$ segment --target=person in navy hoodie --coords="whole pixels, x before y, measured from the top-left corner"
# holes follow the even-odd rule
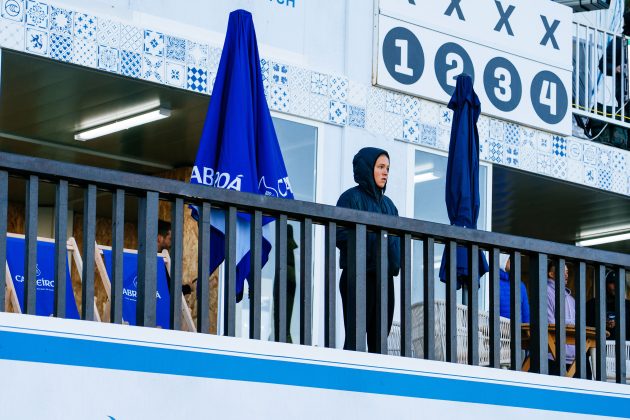
[[[500,316],[506,318],[511,319],[510,300],[511,285],[509,275],[511,267],[509,256],[504,264],[504,269],[500,269]],[[526,286],[521,281],[520,285],[521,289],[521,300],[520,304],[521,316],[521,323],[530,323],[530,313]]]
[[[358,185],[345,191],[338,200],[337,206],[370,212],[398,216],[398,210],[391,200],[385,194],[389,171],[390,162],[388,153],[384,150],[371,147],[361,149],[354,157],[353,162],[354,180]],[[378,291],[377,282],[377,246],[379,242],[376,233],[369,232],[367,237],[366,246],[366,315],[367,344],[369,352],[376,352],[379,338],[377,324],[379,309],[376,304]],[[391,329],[395,302],[393,277],[397,275],[400,269],[400,243],[399,238],[389,235],[388,240],[388,294],[387,299],[388,319],[387,332]],[[351,315],[348,310],[348,275],[347,264],[348,230],[344,228],[338,228],[336,244],[340,251],[339,265],[342,270],[339,286],[343,305],[344,325],[348,331],[349,318]],[[348,349],[347,339],[343,349]]]

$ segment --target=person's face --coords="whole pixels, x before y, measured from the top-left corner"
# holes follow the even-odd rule
[[[158,234],[157,238],[158,240],[158,252],[160,252],[164,249],[170,250],[171,242],[171,231],[169,230],[166,236],[165,236]]]
[[[606,289],[607,295],[614,296],[616,291],[615,284],[614,282],[608,282],[606,285]]]
[[[377,160],[374,167],[374,179],[377,186],[381,189],[385,188],[388,179],[389,167],[389,158],[385,155],[380,155]]]
[[[556,279],[555,272],[555,268],[553,265],[551,269],[548,273],[548,277],[554,280]],[[568,282],[568,268],[565,264],[564,270],[564,274],[565,286]]]

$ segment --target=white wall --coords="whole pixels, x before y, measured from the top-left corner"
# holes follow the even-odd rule
[[[578,419],[627,417],[630,392],[628,386],[487,368],[294,345],[128,326],[23,315],[0,313],[0,392],[1,417],[13,419],[103,419],[178,418],[187,419],[370,418],[530,419]]]

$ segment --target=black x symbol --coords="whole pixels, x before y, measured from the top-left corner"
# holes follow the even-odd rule
[[[511,5],[508,7],[507,11],[504,10],[502,5],[499,0],[495,0],[495,3],[499,12],[500,16],[499,22],[497,24],[494,29],[495,31],[500,32],[503,27],[505,26],[507,32],[510,36],[514,36],[511,26],[509,22],[510,15],[515,11],[515,6]]]
[[[445,15],[450,16],[452,16],[453,12],[456,11],[457,15],[460,20],[465,21],[464,15],[460,5],[461,1],[462,0],[449,0],[451,1],[451,3],[445,12]]]
[[[541,15],[541,18],[546,31],[545,35],[539,44],[546,46],[550,40],[554,49],[559,50],[558,44],[554,34],[558,27],[561,21],[555,20],[550,26],[546,16]]]

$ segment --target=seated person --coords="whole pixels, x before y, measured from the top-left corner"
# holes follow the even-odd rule
[[[616,340],[616,316],[615,305],[616,287],[617,273],[611,269],[606,276],[606,299],[605,303],[606,309],[606,330],[609,334],[607,340]],[[596,308],[595,299],[593,298],[586,303],[586,322],[587,326],[596,327]],[[625,301],[626,319],[626,340],[630,339],[630,300],[626,299]]]
[[[547,320],[549,324],[555,324],[555,296],[557,284],[564,289],[565,297],[565,325],[575,325],[575,300],[571,295],[571,291],[566,286],[568,279],[568,269],[566,265],[565,266],[563,279],[557,278],[555,264],[551,259],[548,264],[547,298],[547,312],[548,318]],[[570,345],[566,344],[566,363],[568,369],[575,359],[575,345]],[[553,358],[549,353],[549,374],[559,374],[559,367]]]
[[[500,269],[500,316],[506,318],[511,319],[510,300],[510,296],[511,288],[509,275],[511,266],[509,256],[504,265],[504,269]],[[527,290],[523,282],[520,283],[521,295],[521,306],[520,304],[521,312],[521,323],[530,323],[530,314],[528,300]]]

